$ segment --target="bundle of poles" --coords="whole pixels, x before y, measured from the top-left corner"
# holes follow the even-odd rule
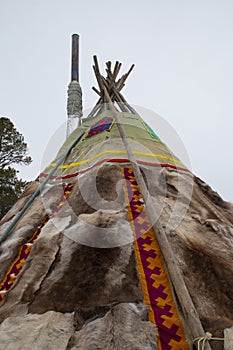
[[[107,75],[105,78],[100,72],[99,65],[98,61],[97,56],[93,56],[94,62],[93,68],[96,78],[98,85],[98,90],[95,86],[91,88],[98,94],[99,98],[96,105],[89,116],[93,116],[101,112],[105,108],[108,101],[106,97],[105,90],[106,89],[110,98],[112,102],[117,104],[117,107],[115,106],[117,110],[130,113],[137,114],[137,113],[132,106],[130,106],[121,93],[121,91],[125,85],[126,80],[132,71],[135,65],[133,64],[130,68],[127,73],[123,74],[118,80],[118,76],[122,65],[118,60],[113,67],[113,65],[111,61],[106,62],[106,69]]]

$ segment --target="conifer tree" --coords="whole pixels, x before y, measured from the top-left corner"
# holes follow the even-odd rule
[[[6,213],[13,205],[21,195],[27,183],[21,179],[17,179],[17,170],[13,166],[18,164],[23,165],[28,165],[32,162],[32,158],[27,154],[27,145],[24,141],[23,135],[19,133],[10,119],[5,117],[1,117],[0,120],[0,218],[4,216]]]

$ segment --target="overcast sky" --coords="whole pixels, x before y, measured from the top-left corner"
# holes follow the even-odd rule
[[[41,162],[46,147],[55,132],[66,121],[66,92],[70,77],[70,50],[72,33],[79,33],[81,37],[80,82],[83,90],[84,108],[92,107],[97,98],[91,87],[96,84],[92,70],[92,56],[97,53],[102,68],[106,60],[120,60],[123,64],[123,74],[133,62],[137,66],[131,75],[123,92],[129,103],[147,108],[158,113],[174,128],[183,142],[190,158],[192,171],[205,181],[228,201],[233,201],[232,131],[233,117],[233,0],[152,0],[84,1],[74,0],[62,1],[58,0],[36,1],[31,0],[9,1],[0,0],[1,7],[0,38],[1,59],[0,70],[0,115],[10,117],[29,145],[29,151],[34,160],[31,166],[22,170],[21,175],[24,179],[30,180],[36,177],[41,170]],[[156,130],[156,120],[151,120],[150,124]]]

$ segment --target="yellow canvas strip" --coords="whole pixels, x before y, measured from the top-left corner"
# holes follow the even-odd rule
[[[76,167],[89,162],[98,158],[106,154],[115,154],[113,153],[120,154],[126,154],[128,153],[124,150],[105,150],[87,159],[69,164],[59,166],[60,169],[65,169],[73,167]],[[165,159],[171,162],[176,163],[183,165],[183,164],[180,160],[169,157],[159,154],[155,154],[143,152],[135,151],[136,152],[132,152],[136,155],[140,155],[157,158],[164,159]],[[56,165],[56,163],[52,163],[48,166],[55,167]]]

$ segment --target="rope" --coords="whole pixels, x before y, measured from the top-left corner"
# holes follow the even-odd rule
[[[77,126],[77,118],[78,120],[78,126],[82,125],[81,124],[81,119],[83,114],[82,109],[82,91],[80,85],[78,81],[73,81],[69,84],[68,89],[67,112],[68,116],[67,127],[67,138],[71,133]]]
[[[83,116],[82,115],[82,91],[80,85],[77,81],[73,81],[69,84],[68,89],[68,95],[67,108],[67,112],[68,116],[71,115]]]
[[[46,178],[41,184],[35,192],[22,209],[16,216],[4,232],[0,237],[0,247],[3,242],[4,242],[23,215],[26,211],[31,205],[35,199],[40,193],[49,180],[61,164],[65,161],[66,157],[70,154],[71,151],[81,139],[83,136],[85,132],[83,132],[78,138],[74,140],[74,141],[65,153],[57,163],[55,167],[50,172]]]
[[[211,333],[206,331],[205,336],[196,338],[197,339],[194,339],[193,343],[197,342],[197,350],[203,350],[205,349],[205,345],[206,341],[214,340],[223,341],[224,341],[224,338],[221,338],[213,337]]]

